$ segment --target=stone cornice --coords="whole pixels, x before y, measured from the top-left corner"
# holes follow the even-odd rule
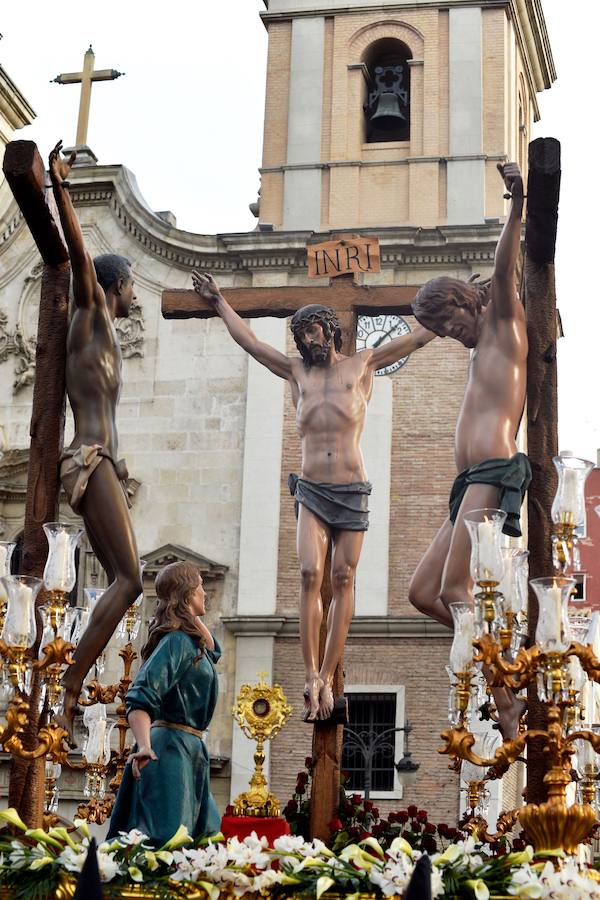
[[[396,637],[425,638],[435,637],[450,638],[452,633],[449,629],[427,618],[419,616],[354,616],[350,626],[349,637],[380,638]],[[279,615],[275,614],[271,616],[240,616],[222,617],[221,621],[230,632],[236,636],[245,637],[267,636],[276,637],[299,637],[299,616]]]
[[[140,193],[132,173],[122,166],[83,166],[72,169],[70,193],[77,208],[106,208],[130,239],[139,243],[145,253],[185,271],[200,268],[236,276],[240,285],[247,276],[249,285],[252,272],[268,269],[282,272],[282,284],[287,283],[287,274],[294,269],[299,277],[306,274],[306,243],[327,240],[339,232],[350,230],[379,237],[383,266],[452,267],[491,266],[502,227],[497,219],[478,225],[464,226],[360,228],[350,222],[348,227],[329,232],[295,231],[263,231],[210,235],[196,234],[172,227],[147,206]],[[9,223],[0,237],[0,246],[9,244],[20,232],[23,220],[14,202],[5,219]]]
[[[36,116],[35,112],[23,95],[0,64],[0,115],[4,116],[10,127],[15,130],[30,124]]]

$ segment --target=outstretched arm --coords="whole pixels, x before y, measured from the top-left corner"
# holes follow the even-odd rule
[[[512,318],[515,314],[515,305],[518,301],[515,280],[515,271],[520,249],[521,223],[524,197],[523,190],[523,183],[518,163],[508,163],[497,167],[511,196],[511,203],[509,213],[496,249],[494,271],[492,279],[492,295],[494,299],[493,308],[495,315],[500,318]]]
[[[77,306],[87,308],[93,305],[97,292],[97,278],[92,260],[85,247],[82,232],[65,181],[76,157],[75,151],[67,160],[61,160],[60,155],[63,142],[58,142],[51,152],[49,159],[49,169],[55,198],[72,265],[74,298]]]
[[[292,366],[290,358],[264,342],[259,341],[254,333],[223,297],[213,277],[209,274],[204,274],[193,271],[192,276],[194,290],[205,300],[210,303],[223,321],[234,341],[260,363],[281,378],[288,379],[291,374]]]
[[[381,344],[373,349],[371,358],[369,363],[375,370],[392,364],[419,349],[434,339],[436,335],[421,325],[417,325],[410,333]]]

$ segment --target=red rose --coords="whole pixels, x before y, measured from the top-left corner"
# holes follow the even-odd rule
[[[362,802],[362,797],[358,794],[353,794],[351,799],[351,803],[355,806],[360,806]]]
[[[396,816],[396,821],[400,823],[406,823],[408,820],[409,814],[408,816],[408,811],[402,810],[395,814]]]
[[[422,849],[426,851],[428,854],[432,854],[437,851],[437,847],[435,839],[429,836],[423,837],[422,845]]]
[[[436,832],[436,828],[434,824],[432,823],[426,823],[425,828],[425,833],[428,834],[433,834]]]
[[[407,809],[408,816],[413,817],[413,818],[417,815],[418,809],[415,805],[409,805]]]
[[[428,818],[428,813],[424,810],[418,810],[416,818],[421,822],[426,822]]]
[[[370,812],[372,811],[374,806],[373,802],[369,800],[365,800],[363,804],[363,809],[364,807],[365,812]]]
[[[343,830],[343,824],[339,818],[333,818],[327,825],[328,829],[332,832],[340,831]]]
[[[311,756],[307,756],[304,763],[305,767],[310,769],[313,765],[313,759]]]
[[[379,811],[380,810],[376,807],[373,807],[371,811],[372,816],[376,819],[378,819],[380,814]]]

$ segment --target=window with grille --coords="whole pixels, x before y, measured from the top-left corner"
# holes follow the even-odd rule
[[[398,696],[397,692],[360,693],[346,692],[348,704],[348,724],[354,733],[358,733],[368,746],[373,744],[382,733],[397,726],[397,708]],[[386,738],[382,739],[381,746],[374,750],[371,773],[371,792],[389,792],[395,789],[395,770],[394,766],[398,743],[396,734],[390,733]],[[364,755],[349,735],[345,726],[342,756],[342,770],[348,773],[349,779],[345,786],[346,790],[358,792],[364,790],[365,778],[365,760]]]

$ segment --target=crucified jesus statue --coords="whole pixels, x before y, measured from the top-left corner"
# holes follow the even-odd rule
[[[135,298],[133,277],[128,260],[115,254],[104,254],[92,259],[87,251],[65,180],[75,159],[75,152],[66,160],[60,160],[61,142],[50,153],[49,166],[53,190],[72,266],[74,309],[67,336],[66,387],[74,418],[75,434],[69,447],[63,450],[60,468],[61,481],[73,510],[82,516],[91,545],[107,575],[109,586],[95,607],[88,626],[74,652],[74,663],[66,670],[63,680],[65,691],[64,713],[60,718],[72,741],[72,720],[83,681],[97,657],[105,648],[122,616],[142,591],[139,557],[125,487],[128,474],[124,461],[117,459],[116,411],[122,383],[122,357],[114,322],[116,317],[126,317]]]
[[[211,275],[194,272],[192,276],[194,288],[203,299],[211,303],[235,341],[256,360],[290,384],[302,450],[301,474],[290,476],[289,485],[297,505],[297,547],[301,576],[300,605],[300,636],[306,676],[303,719],[310,722],[329,719],[334,709],[333,682],[336,667],[341,661],[354,606],[354,581],[365,532],[368,528],[368,497],[371,492],[359,444],[364,424],[367,405],[371,396],[375,371],[412,353],[434,339],[435,335],[423,326],[417,326],[411,333],[346,357],[341,352],[341,332],[335,311],[316,303],[299,309],[291,319],[291,329],[301,357],[289,357],[259,340],[223,296]],[[332,599],[328,614],[326,643],[323,659],[319,665],[319,634],[323,613],[321,591],[328,545],[332,545],[331,565]]]
[[[451,337],[473,350],[466,389],[456,428],[455,443],[455,461],[459,472],[450,495],[449,514],[414,573],[409,590],[409,599],[415,607],[443,624],[453,627],[449,606],[453,602],[472,602],[473,583],[470,576],[470,538],[463,518],[471,509],[502,508],[508,513],[503,532],[512,536],[520,536],[520,507],[531,478],[531,469],[527,456],[517,451],[516,438],[525,403],[528,346],[525,313],[516,289],[515,272],[520,246],[520,233],[523,204],[523,181],[517,163],[497,166],[511,197],[510,211],[496,250],[494,271],[489,285],[469,283],[446,277],[435,278],[420,289],[412,305],[416,319],[440,337]],[[493,692],[504,738],[515,738],[524,704],[508,689],[496,687]]]

